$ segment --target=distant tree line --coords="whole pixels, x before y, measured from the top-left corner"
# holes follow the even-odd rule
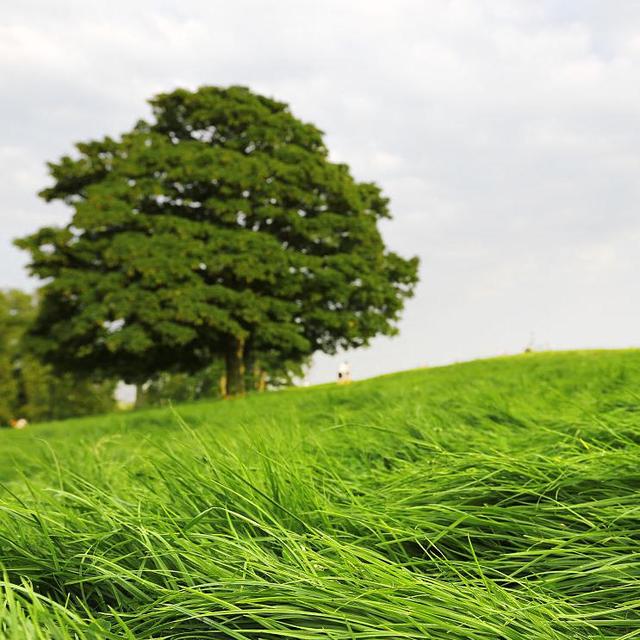
[[[56,420],[74,416],[111,411],[115,407],[114,393],[116,380],[96,380],[86,376],[55,372],[51,365],[43,362],[37,354],[27,346],[24,338],[37,312],[37,301],[35,296],[16,290],[0,291],[0,425],[7,425],[11,419],[25,418],[31,421]]]
[[[195,91],[177,90],[151,99],[152,116],[123,135],[77,144],[75,153],[48,165],[54,183],[39,194],[47,201],[63,201],[73,213],[65,227],[46,227],[15,242],[30,254],[29,272],[44,281],[37,309],[26,336],[31,351],[48,366],[81,380],[123,380],[138,387],[140,403],[162,397],[189,399],[201,393],[231,395],[291,382],[317,350],[332,354],[340,349],[366,346],[375,335],[393,335],[406,298],[412,296],[417,280],[418,258],[405,259],[386,249],[377,224],[390,216],[388,200],[376,184],[354,180],[347,165],[330,161],[321,130],[294,117],[286,104],[251,92],[243,87],[203,87]]]
[[[58,371],[50,364],[45,363],[31,347],[28,332],[37,314],[38,295],[12,289],[0,292],[0,426],[7,426],[13,419],[24,418],[30,421],[49,421],[113,411],[116,407],[115,391],[117,379],[97,379],[90,376]],[[223,360],[219,359],[206,367],[192,374],[160,372],[140,387],[136,401],[138,407],[162,406],[170,402],[184,402],[221,397],[224,393],[225,366]],[[287,386],[293,383],[294,376],[303,374],[302,363],[279,363],[268,371],[253,375],[257,391],[269,387]]]
[[[170,402],[174,403],[226,397],[226,376],[225,361],[219,357],[208,366],[194,373],[176,372],[159,372],[138,388],[135,404],[137,408],[148,406],[162,406]],[[247,391],[257,392],[294,385],[296,379],[302,377],[309,362],[305,360],[298,362],[281,361],[274,358],[273,362],[263,359],[260,371],[245,372],[245,387]]]
[[[32,346],[28,333],[38,313],[38,295],[12,289],[0,292],[0,426],[7,426],[13,419],[24,418],[30,421],[49,421],[113,411],[116,407],[115,391],[117,379],[97,379],[91,376],[56,370],[52,365],[44,362]],[[159,372],[138,388],[135,404],[138,408],[223,397],[225,385],[225,363],[219,358],[196,373],[181,373]],[[269,368],[255,373],[246,382],[248,390],[252,381],[256,391],[293,384],[295,376],[302,376],[305,362],[292,363],[276,360],[262,363]]]

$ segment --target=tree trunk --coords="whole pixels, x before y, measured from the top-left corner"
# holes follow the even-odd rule
[[[258,367],[258,371],[256,375],[257,379],[257,390],[260,392],[264,392],[266,389],[267,375],[266,371]]]
[[[135,383],[135,393],[134,408],[139,409],[143,406],[144,402],[144,383]]]
[[[250,391],[254,391],[256,387],[255,370],[255,354],[252,343],[253,341],[250,339],[245,342],[243,355],[244,365],[244,378],[245,390]]]
[[[230,397],[244,394],[245,390],[245,382],[244,378],[245,374],[244,359],[244,339],[240,339],[234,337],[230,339],[225,356],[226,366],[226,396]]]

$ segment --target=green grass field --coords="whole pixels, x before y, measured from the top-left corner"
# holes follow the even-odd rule
[[[0,637],[21,640],[29,638],[171,638],[294,639],[435,638],[465,639],[640,638],[640,350],[525,355],[401,373],[340,387],[334,385],[292,390],[241,399],[31,426],[23,432],[0,431]]]

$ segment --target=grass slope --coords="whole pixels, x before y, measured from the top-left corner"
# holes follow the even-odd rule
[[[0,638],[29,638],[294,638],[298,639],[431,638],[471,639],[640,638],[640,351],[525,355],[403,373],[341,387],[329,386],[275,393],[243,400],[181,406],[174,412],[159,410],[34,426],[23,432],[0,432],[0,570]]]

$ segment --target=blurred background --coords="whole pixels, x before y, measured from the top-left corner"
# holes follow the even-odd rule
[[[348,358],[355,379],[397,370],[533,349],[636,346],[638,342],[640,247],[640,82],[640,3],[610,2],[415,1],[205,1],[53,2],[4,2],[0,38],[0,123],[0,190],[3,195],[0,232],[0,287],[36,288],[23,269],[28,257],[11,245],[12,239],[50,224],[65,224],[71,214],[62,204],[45,204],[35,193],[48,184],[45,163],[71,151],[73,142],[127,131],[137,119],[149,116],[147,97],[178,87],[241,84],[289,103],[295,115],[324,129],[332,160],[347,162],[358,180],[376,180],[391,199],[393,219],[382,224],[388,248],[421,258],[421,281],[404,314],[398,337],[376,339],[370,348],[333,357],[317,355],[306,380],[311,383],[334,380],[339,363]]]

